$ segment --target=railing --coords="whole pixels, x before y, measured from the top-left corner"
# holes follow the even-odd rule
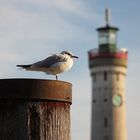
[[[89,56],[91,59],[96,58],[107,57],[111,58],[109,57],[122,58],[127,59],[128,55],[128,53],[127,49],[123,48],[119,49],[120,48],[116,48],[114,51],[110,52],[101,51],[98,49],[94,49],[89,51]]]

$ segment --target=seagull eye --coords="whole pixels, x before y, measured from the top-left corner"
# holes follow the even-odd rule
[[[62,54],[66,54],[70,56],[72,56],[72,54],[66,51],[63,51]]]
[[[69,52],[66,52],[67,55],[72,56]]]

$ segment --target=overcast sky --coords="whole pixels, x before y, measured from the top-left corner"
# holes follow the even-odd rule
[[[46,75],[42,73],[30,72],[23,71],[16,68],[16,64],[28,64],[45,58],[51,54],[60,52],[63,50],[68,50],[79,56],[79,60],[75,61],[75,64],[71,70],[59,76],[59,79],[73,83],[73,103],[71,107],[72,131],[72,140],[89,140],[90,136],[90,124],[91,90],[91,79],[88,67],[88,58],[87,53],[90,49],[98,48],[98,41],[96,29],[97,28],[105,25],[104,16],[104,11],[106,7],[110,7],[112,17],[110,22],[111,24],[120,28],[118,35],[118,47],[127,48],[129,51],[128,71],[126,81],[127,113],[128,140],[139,140],[140,134],[138,130],[140,129],[140,102],[139,104],[140,94],[139,83],[140,77],[139,73],[140,71],[140,54],[139,56],[140,48],[140,0],[120,0],[116,1],[94,0],[25,0],[0,0],[0,66],[0,78],[28,78],[51,79],[55,79],[55,77]]]

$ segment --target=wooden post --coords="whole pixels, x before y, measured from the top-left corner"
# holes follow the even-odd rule
[[[72,100],[72,85],[69,83],[61,81],[51,80],[28,79],[4,79],[0,81],[0,140],[71,140],[70,131],[70,107]]]

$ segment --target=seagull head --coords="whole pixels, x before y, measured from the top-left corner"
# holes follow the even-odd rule
[[[62,51],[61,54],[69,56],[71,58],[77,58],[79,57],[74,55],[69,51]]]

